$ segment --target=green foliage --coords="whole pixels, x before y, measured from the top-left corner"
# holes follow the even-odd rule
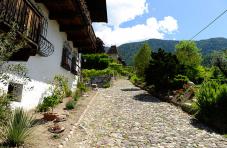
[[[227,132],[227,112],[226,108],[227,104],[227,84],[220,84],[215,81],[208,81],[201,85],[200,89],[199,90],[196,94],[197,100],[198,111],[195,117],[202,121],[209,124],[210,125],[215,127],[221,131],[223,131]]]
[[[143,81],[142,80],[142,79],[138,77],[138,76],[134,74],[134,75],[131,76],[130,80],[133,84],[137,84]]]
[[[148,67],[149,63],[150,59],[151,61],[151,57],[150,55],[152,50],[151,49],[148,44],[144,44],[139,50],[137,54],[135,56],[134,61],[134,65],[136,70],[136,74],[141,77],[144,77],[144,73],[146,68]]]
[[[82,55],[82,69],[91,69],[102,70],[107,68],[112,61],[113,63],[113,60],[112,59],[107,56],[109,55],[103,54],[84,54],[86,55]]]
[[[73,94],[72,97],[74,101],[78,101],[78,100],[81,96],[82,95],[81,91],[77,89]]]
[[[82,93],[87,91],[87,87],[86,86],[83,82],[79,82],[77,85],[77,87],[81,92]]]
[[[150,39],[150,40],[138,42],[124,44],[118,47],[118,51],[121,57],[125,60],[127,65],[133,65],[133,59],[138,50],[144,43],[148,43],[151,48],[152,46],[152,48],[155,53],[160,48],[165,49],[165,52],[169,52],[174,53],[176,44],[180,43],[178,42],[180,41],[170,40],[164,40],[154,39]],[[227,45],[227,39],[223,38],[211,38],[211,39],[196,41],[195,41],[198,48],[201,49],[202,54],[205,55],[210,53],[214,50],[219,51],[226,49]]]
[[[183,88],[183,85],[188,83],[189,81],[188,77],[183,75],[182,75],[179,74],[175,76],[172,83],[172,88],[177,89]]]
[[[181,41],[180,43],[176,45],[176,55],[180,63],[187,66],[194,67],[192,66],[197,66],[201,64],[202,59],[201,55],[200,50],[196,45],[195,42],[191,41]]]
[[[159,49],[160,50],[156,53],[152,53],[151,56],[151,60],[149,65],[145,73],[145,81],[147,84],[148,85],[154,85],[156,90],[158,91],[161,90],[170,89],[172,84],[171,84],[175,76],[175,75],[179,74],[180,65],[175,55],[170,54],[172,53],[167,53],[163,51],[165,50]]]
[[[129,68],[125,68],[122,64],[114,63],[110,63],[109,65],[109,69],[111,69],[113,74],[116,76],[116,75],[127,76],[129,75],[129,71],[128,73]]]
[[[111,85],[109,81],[105,82],[104,81],[103,88],[109,88]]]
[[[71,91],[68,85],[68,79],[62,75],[56,75],[54,78],[53,84],[54,86],[53,94],[57,95],[62,99],[65,97],[69,97],[71,95]]]
[[[82,70],[82,74],[83,78],[89,78],[95,76],[110,75],[114,74],[113,73],[113,71],[109,68],[102,70],[98,70],[92,69],[90,70],[86,69]]]
[[[11,113],[10,104],[11,99],[12,101],[11,97],[5,94],[4,93],[1,97],[0,95],[0,126],[6,124],[6,123],[8,120],[10,116]]]
[[[5,143],[5,145],[12,146],[19,146],[23,144],[24,144],[25,140],[27,140],[28,139],[30,135],[32,130],[31,131],[31,126],[32,126],[34,122],[33,118],[23,111],[23,109],[17,108],[19,109],[15,109],[15,110],[12,115],[11,117],[10,115],[10,120],[8,124],[3,128],[3,132],[1,136]]]
[[[202,66],[183,66],[182,70],[181,68],[181,72],[184,76],[185,75],[192,81],[196,84],[201,84],[204,80],[209,78],[206,72],[207,72],[205,68]]]
[[[75,108],[76,102],[77,101],[71,100],[66,103],[66,108],[67,110],[71,110]]]
[[[22,76],[26,81],[28,78],[26,76],[27,69],[26,68],[23,64],[5,64],[13,54],[14,54],[20,49],[26,46],[27,44],[25,37],[26,32],[25,32],[20,36],[18,36],[18,26],[16,23],[12,22],[11,27],[9,32],[1,32],[0,35],[0,76],[0,81],[5,84],[7,84],[9,77],[4,73],[9,73]]]
[[[60,100],[59,96],[58,95],[54,95],[53,93],[53,95],[45,97],[44,98],[42,103],[37,106],[37,110],[40,112],[45,112],[50,110],[51,107],[52,111],[54,107],[58,104],[59,104]]]

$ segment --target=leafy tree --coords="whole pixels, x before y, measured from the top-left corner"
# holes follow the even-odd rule
[[[134,60],[134,64],[136,71],[137,75],[141,77],[144,77],[144,73],[146,68],[148,67],[149,63],[150,59],[151,61],[151,57],[150,55],[152,50],[149,46],[148,44],[144,44],[139,50],[137,54],[135,56]]]
[[[191,41],[181,41],[180,43],[176,45],[176,55],[180,63],[184,65],[192,67],[193,66],[197,66],[201,64],[202,58],[200,51],[200,49],[196,46],[195,42]]]

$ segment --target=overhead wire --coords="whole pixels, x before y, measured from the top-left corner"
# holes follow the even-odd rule
[[[224,11],[213,20],[201,30],[190,39],[191,41],[196,37],[210,26],[216,21],[224,15],[227,11],[227,9]]]

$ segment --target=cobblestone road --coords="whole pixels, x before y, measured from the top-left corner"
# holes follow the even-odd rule
[[[108,147],[135,148],[139,147],[170,148],[221,148],[227,148],[227,139],[223,138],[224,137],[211,131],[199,123],[193,123],[192,117],[185,113],[180,109],[168,103],[162,102],[155,98],[149,95],[145,91],[133,86],[128,80],[117,80],[112,88],[104,89],[100,89],[98,95],[95,99],[77,128],[76,129],[72,139],[67,143],[66,147],[71,148]]]

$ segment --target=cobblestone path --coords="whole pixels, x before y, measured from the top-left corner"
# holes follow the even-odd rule
[[[192,117],[185,113],[180,109],[168,103],[162,102],[155,98],[149,95],[145,91],[133,86],[128,80],[117,80],[112,88],[104,89],[100,89],[98,95],[95,99],[77,128],[76,129],[72,139],[67,143],[66,147],[71,148],[78,148],[101,147],[106,148],[110,147],[131,148],[143,147],[145,148],[149,147],[160,148],[215,148],[227,148],[227,139],[223,138],[224,137],[209,130],[204,126],[198,123],[193,123]]]

